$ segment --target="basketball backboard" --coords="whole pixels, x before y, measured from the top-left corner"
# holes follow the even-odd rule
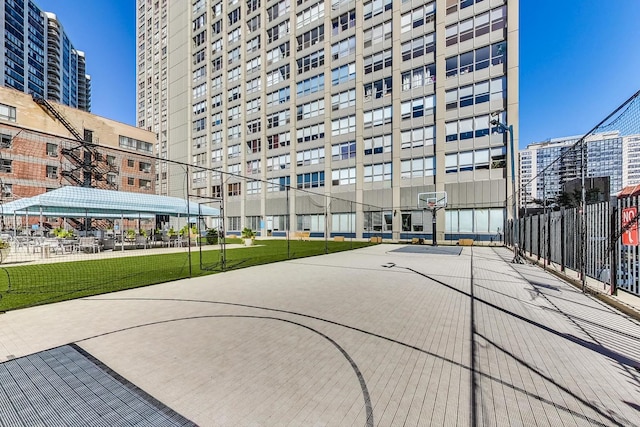
[[[446,207],[447,203],[447,196],[446,192],[443,191],[439,192],[434,192],[418,193],[418,202],[417,204],[418,208],[427,209],[441,209]]]

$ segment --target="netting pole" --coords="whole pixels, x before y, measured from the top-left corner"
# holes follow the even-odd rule
[[[187,225],[187,235],[188,253],[189,275],[190,278],[193,277],[192,274],[191,244],[191,236],[190,238],[191,233],[190,226],[189,222],[191,217],[190,209],[189,188],[190,173],[189,172],[189,164],[186,167],[186,181],[185,185],[186,189],[187,213],[187,217],[186,221]]]
[[[324,216],[325,218],[324,222],[325,228],[324,232],[325,242],[325,254],[329,254],[328,243],[328,234],[329,230],[328,225],[328,206],[330,199],[325,196],[324,203],[324,212],[325,212]]]
[[[289,195],[290,186],[288,184],[286,187],[286,195],[287,217],[287,230],[286,234],[287,244],[287,259],[291,259],[290,248],[290,238],[291,220],[290,222],[291,216],[291,211]]]
[[[586,238],[587,234],[586,229],[586,192],[585,185],[586,163],[585,148],[586,142],[584,137],[581,142],[581,201],[580,224],[581,243],[580,252],[580,271],[582,292],[585,293],[586,275]]]

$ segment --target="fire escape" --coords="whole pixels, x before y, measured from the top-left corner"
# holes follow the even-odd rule
[[[61,171],[61,175],[65,178],[73,185],[85,187],[108,189],[117,189],[117,183],[109,181],[108,174],[116,174],[119,172],[117,166],[112,162],[113,157],[107,156],[100,152],[92,142],[91,137],[87,138],[83,137],[69,121],[53,105],[43,98],[34,96],[33,99],[41,108],[60,122],[75,138],[80,143],[72,148],[65,147],[61,149],[61,154],[72,164],[70,169]]]

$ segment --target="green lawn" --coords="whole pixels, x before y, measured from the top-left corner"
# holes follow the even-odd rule
[[[192,248],[190,273],[188,255],[184,253],[164,254],[43,264],[4,266],[0,266],[0,311],[10,310],[143,286],[185,278],[202,276],[221,272],[221,258],[219,250],[211,250],[219,246],[204,246],[202,252],[197,248]],[[299,258],[353,249],[371,245],[367,242],[299,241],[269,240],[258,240],[255,247],[236,249],[227,249],[226,270]],[[240,243],[239,239],[230,239],[229,243]]]

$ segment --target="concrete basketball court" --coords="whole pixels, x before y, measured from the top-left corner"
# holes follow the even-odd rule
[[[76,425],[318,426],[477,425],[640,425],[640,323],[596,300],[533,265],[510,264],[511,252],[499,247],[451,247],[446,249],[383,244],[352,251],[283,262],[0,314],[0,379],[0,425],[65,425],[65,415],[75,416]],[[65,402],[84,405],[69,415]],[[135,420],[122,409],[137,410]]]

